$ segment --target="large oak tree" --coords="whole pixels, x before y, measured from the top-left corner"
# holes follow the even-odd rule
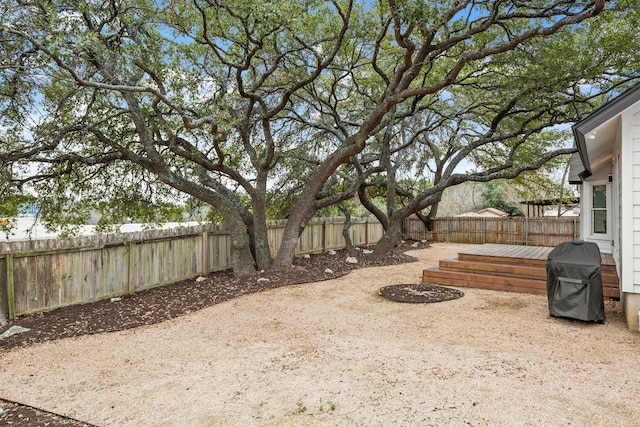
[[[466,100],[485,96],[474,93],[474,80],[486,85],[483,73],[501,74],[495,90],[511,91],[514,101],[499,105],[475,106],[476,142],[455,153],[457,160],[470,156],[481,140],[526,147],[539,125],[534,118],[540,107],[521,100],[511,77],[531,68],[526,59],[512,64],[505,59],[540,40],[560,40],[564,29],[577,26],[605,11],[605,0],[516,2],[500,0],[423,2],[388,0],[357,7],[348,0],[269,1],[201,0],[162,2],[142,0],[89,2],[8,0],[0,6],[1,91],[2,114],[0,160],[3,180],[13,187],[38,190],[47,210],[60,216],[57,221],[85,219],[91,210],[99,210],[112,221],[187,194],[217,208],[232,233],[232,264],[237,275],[264,268],[290,266],[299,234],[313,211],[347,196],[329,191],[343,167],[359,168],[359,175],[343,188],[353,192],[368,177],[393,163],[386,160],[385,135],[392,136],[398,120],[412,123],[413,114],[427,114],[428,106],[453,96]],[[269,183],[299,172],[304,164],[303,182],[288,215],[288,221],[275,260],[271,259],[266,238],[266,201]],[[414,200],[414,210],[437,198],[436,193]],[[520,109],[531,110],[531,119],[509,120]],[[514,134],[500,141],[492,141],[497,129],[499,123],[501,135]],[[313,162],[301,158],[300,152],[314,154]],[[514,169],[498,174],[499,166],[492,178],[514,173]]]

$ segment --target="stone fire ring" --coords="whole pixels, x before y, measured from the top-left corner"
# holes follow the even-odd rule
[[[379,293],[382,297],[395,302],[408,303],[430,303],[446,301],[461,298],[465,294],[458,290],[434,284],[398,284],[396,285],[391,285],[380,288]]]

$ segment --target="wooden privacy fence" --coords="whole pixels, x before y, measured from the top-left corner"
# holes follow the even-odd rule
[[[423,222],[416,218],[410,218],[405,221],[405,230],[408,237],[416,239],[428,239],[435,242],[515,244],[533,246],[546,246],[553,247],[564,241],[578,240],[580,223],[578,217],[568,218],[512,218],[444,217],[433,220],[433,230],[428,232]]]
[[[0,251],[0,313],[6,313],[10,317],[49,310],[53,308],[123,295],[221,270],[230,268],[230,237],[222,225],[203,225],[201,226],[118,234],[85,236],[67,239],[50,239],[30,241],[13,241],[5,243]],[[428,239],[438,242],[522,244],[536,246],[554,246],[563,241],[579,239],[579,220],[573,219],[516,218],[436,218],[433,232],[428,232],[421,221],[411,218],[404,223],[407,237],[421,240]],[[346,244],[342,234],[344,218],[319,218],[311,221],[301,235],[296,251],[298,255],[345,248]],[[354,245],[373,245],[380,239],[383,233],[382,225],[376,219],[354,218],[350,232]],[[270,249],[273,255],[277,252],[287,220],[269,221],[268,228]]]
[[[0,312],[11,318],[19,315],[44,311],[63,306],[123,295],[221,270],[230,268],[230,237],[222,225],[205,225],[201,226],[106,235],[96,235],[73,238],[5,242],[0,252]],[[347,247],[342,233],[344,218],[319,218],[311,221],[302,234],[296,252],[300,255]],[[351,237],[355,245],[368,245],[376,243],[383,234],[382,226],[375,220],[357,218],[352,220]],[[269,221],[269,237],[272,254],[277,252],[286,220]]]

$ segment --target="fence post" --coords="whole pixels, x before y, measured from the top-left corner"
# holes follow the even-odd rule
[[[326,234],[327,224],[328,218],[324,218],[322,224],[322,251],[323,253],[326,252],[326,246],[327,248],[326,239]]]
[[[484,217],[482,218],[483,224],[483,229],[482,240],[483,244],[486,244],[486,224],[487,220],[486,217]]]
[[[529,246],[528,237],[528,225],[529,227],[528,221],[528,217],[525,217],[525,246]]]
[[[135,275],[136,271],[135,258],[135,251],[136,243],[133,241],[128,242],[129,257],[129,265],[128,274],[127,289],[124,291],[128,294],[133,294],[135,291]]]
[[[209,267],[208,263],[209,259],[208,234],[206,230],[202,232],[202,252],[201,273],[203,276],[207,275],[209,271]]]
[[[369,241],[369,217],[365,218],[365,246],[369,246],[370,242]]]
[[[450,227],[450,223],[449,218],[447,215],[446,222],[447,227],[446,230],[446,242],[449,243],[450,241],[450,236],[449,238],[450,230],[449,232]]]
[[[7,290],[7,296],[8,314],[9,320],[15,319],[15,303],[14,280],[14,269],[13,254],[8,247],[6,253],[6,266],[7,280],[6,284]]]

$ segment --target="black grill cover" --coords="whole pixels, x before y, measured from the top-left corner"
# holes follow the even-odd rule
[[[561,243],[550,252],[546,263],[547,277],[547,294],[550,315],[556,317],[564,317],[587,321],[591,321],[603,323],[605,319],[601,269],[601,257],[599,249],[596,243],[579,241]]]

